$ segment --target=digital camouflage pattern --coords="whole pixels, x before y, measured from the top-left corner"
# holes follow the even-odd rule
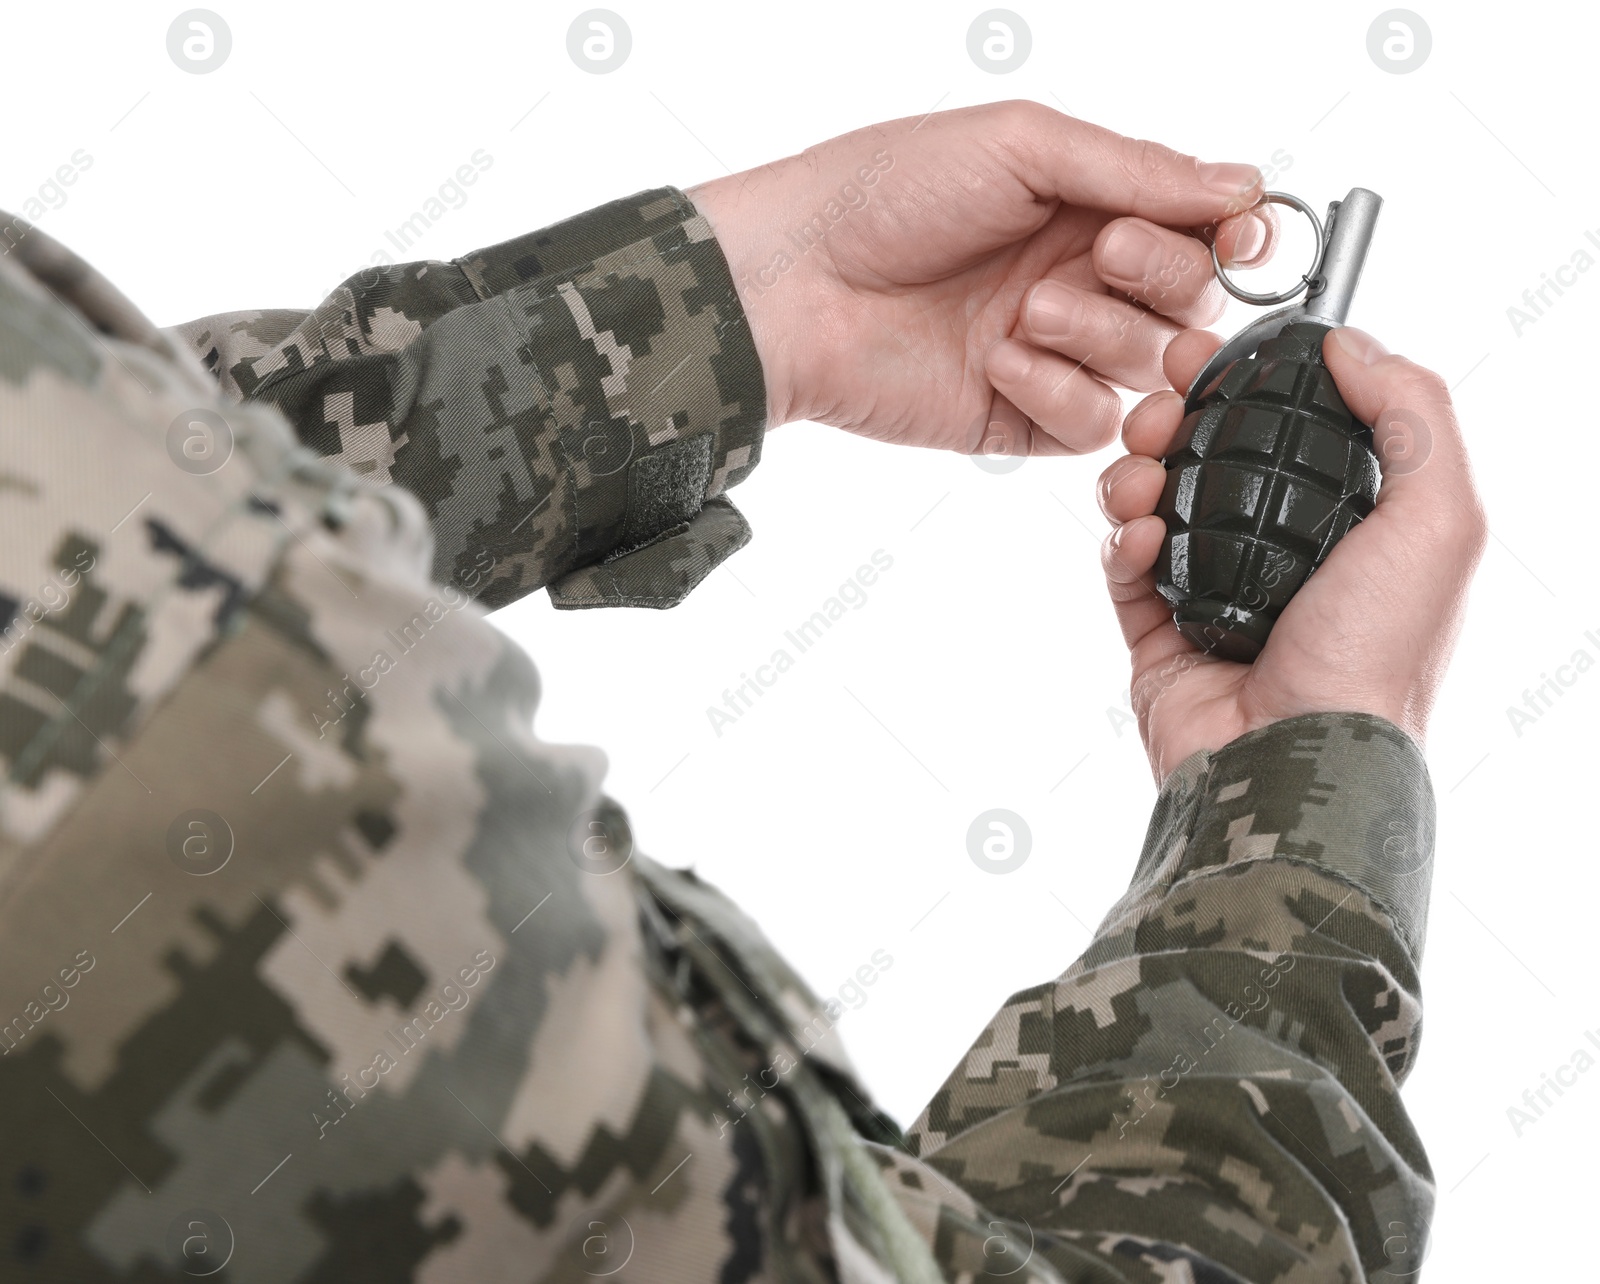
[[[765,386],[747,322],[710,225],[675,188],[642,193],[458,260],[370,267],[342,284],[314,310],[248,311],[204,319],[175,329],[235,399],[274,404],[285,414],[303,444],[354,472],[366,485],[402,485],[421,500],[435,536],[434,577],[452,583],[487,554],[494,569],[473,595],[492,609],[546,584],[555,606],[672,605],[750,536],[748,525],[722,494],[756,467],[766,422]]]
[[[1048,1258],[1067,1279],[1318,1281],[1410,1278],[1425,1254],[1434,1190],[1430,1168],[1397,1092],[1415,1060],[1421,1019],[1418,977],[1433,851],[1433,799],[1418,749],[1396,726],[1354,713],[1283,721],[1181,764],[1162,789],[1131,889],[1104,919],[1086,953],[1056,981],[1015,995],[1001,1010],[910,1130],[911,1149],[1012,1227],[1008,1236]]]
[[[749,535],[723,493],[758,461],[766,389],[720,250],[685,197],[667,188],[459,260],[371,270],[309,313],[245,312],[160,332],[91,269],[36,230],[7,233],[0,262],[0,759],[0,1259],[6,1281],[555,1281],[1325,1280],[1411,1274],[1424,1249],[1432,1181],[1395,1089],[1414,1059],[1433,806],[1417,748],[1381,720],[1337,715],[1282,723],[1184,764],[1163,789],[1133,886],[1072,970],[1008,1002],[907,1136],[872,1107],[837,1043],[837,1002],[819,1003],[747,919],[709,886],[635,852],[624,812],[601,792],[604,756],[533,735],[538,675],[483,612],[543,584],[562,605],[671,604]]]

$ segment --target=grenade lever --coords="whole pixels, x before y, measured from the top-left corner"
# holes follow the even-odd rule
[[[1215,379],[1235,360],[1252,354],[1291,323],[1310,322],[1333,328],[1343,325],[1363,268],[1383,199],[1367,188],[1352,188],[1344,200],[1330,203],[1325,221],[1320,224],[1307,203],[1286,193],[1266,192],[1262,203],[1286,204],[1303,212],[1317,230],[1318,250],[1310,271],[1301,278],[1301,283],[1278,295],[1253,295],[1239,288],[1218,261],[1214,244],[1211,251],[1217,278],[1229,293],[1250,303],[1285,303],[1304,292],[1304,298],[1254,320],[1222,346],[1195,377],[1185,404],[1185,414],[1198,409]]]

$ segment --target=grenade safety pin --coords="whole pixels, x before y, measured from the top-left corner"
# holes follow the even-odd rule
[[[1309,218],[1317,234],[1317,257],[1298,284],[1278,294],[1252,294],[1235,286],[1211,249],[1216,276],[1232,296],[1256,305],[1284,304],[1304,292],[1303,300],[1260,317],[1224,344],[1196,376],[1185,404],[1185,417],[1164,464],[1168,475],[1157,511],[1168,529],[1156,566],[1157,589],[1173,607],[1177,629],[1203,650],[1228,660],[1251,662],[1260,652],[1281,611],[1339,540],[1374,508],[1380,481],[1371,428],[1352,416],[1322,359],[1322,340],[1330,329],[1343,325],[1359,279],[1382,202],[1377,193],[1354,187],[1344,200],[1330,204],[1324,227],[1309,204],[1287,193],[1267,192],[1262,202],[1289,205]]]

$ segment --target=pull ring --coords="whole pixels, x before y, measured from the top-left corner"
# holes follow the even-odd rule
[[[1259,204],[1279,204],[1289,206],[1301,212],[1312,224],[1316,239],[1316,253],[1310,269],[1297,284],[1277,293],[1253,293],[1239,288],[1229,276],[1219,261],[1215,242],[1210,247],[1215,274],[1225,290],[1235,298],[1250,304],[1268,306],[1285,303],[1297,297],[1314,283],[1321,270],[1327,247],[1323,226],[1313,208],[1300,198],[1284,192],[1265,192]]]

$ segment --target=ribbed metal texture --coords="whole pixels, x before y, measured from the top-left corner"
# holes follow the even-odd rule
[[[1166,463],[1167,480],[1157,512],[1167,521],[1167,536],[1155,569],[1159,591],[1174,607],[1174,622],[1197,646],[1231,660],[1250,661],[1260,652],[1279,614],[1340,538],[1373,509],[1380,481],[1370,427],[1354,419],[1320,357],[1324,325],[1296,322],[1264,343],[1256,355],[1236,362],[1201,406],[1186,417]]]

